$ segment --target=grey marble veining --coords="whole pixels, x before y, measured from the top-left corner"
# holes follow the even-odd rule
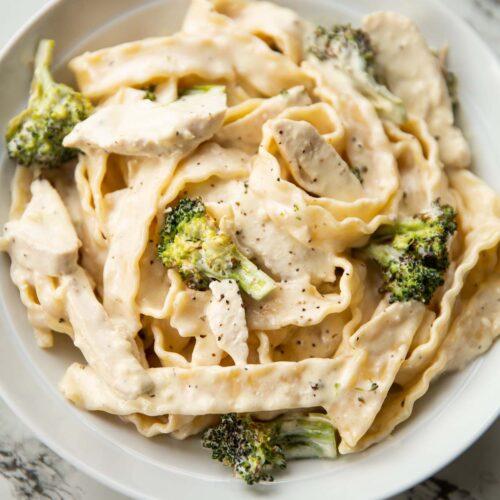
[[[81,497],[82,490],[68,483],[68,473],[72,468],[33,436],[26,428],[18,423],[16,418],[2,401],[0,405],[0,476],[5,479],[0,484],[1,499],[9,495],[15,498],[30,498],[37,497],[55,499],[72,498],[76,499]]]
[[[0,398],[0,500],[122,500],[127,498],[112,491],[98,483],[76,469],[67,462],[54,453],[37,439],[28,428],[23,425]]]
[[[51,500],[125,500],[127,497],[114,492],[90,478],[59,457],[37,439],[0,400],[0,500],[46,499]],[[500,499],[500,421],[498,421],[466,452],[430,479],[395,497],[391,500],[494,500]],[[440,0],[451,8],[471,25],[500,57],[500,0]],[[48,0],[0,0],[0,47],[4,44],[17,28],[37,9],[45,4]]]

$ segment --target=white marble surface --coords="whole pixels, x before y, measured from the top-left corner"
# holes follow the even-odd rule
[[[127,497],[114,492],[78,471],[39,442],[25,426],[21,423],[0,399],[0,500],[40,499],[59,500],[123,500]],[[498,421],[465,453],[433,477],[391,500],[495,500],[500,498],[500,421]],[[479,32],[500,57],[500,0],[439,0],[452,8]],[[16,30],[38,9],[46,4],[48,0],[0,0],[0,47],[4,45]]]

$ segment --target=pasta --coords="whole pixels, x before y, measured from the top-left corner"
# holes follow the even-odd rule
[[[65,137],[63,146],[79,149],[78,162],[53,169],[18,166],[13,180],[10,219],[5,225],[0,248],[10,254],[12,275],[40,346],[50,349],[58,332],[69,335],[87,362],[69,366],[59,387],[66,398],[83,409],[111,413],[132,424],[146,437],[167,433],[181,440],[214,424],[223,413],[296,412],[318,409],[326,414],[340,435],[339,453],[358,452],[383,439],[410,416],[414,405],[440,373],[460,369],[489,348],[500,332],[499,299],[500,197],[469,170],[470,148],[455,121],[441,63],[412,22],[393,12],[367,15],[362,25],[373,46],[376,64],[388,87],[404,104],[407,116],[401,124],[382,116],[366,91],[345,70],[307,53],[303,40],[312,27],[290,10],[269,3],[240,0],[193,0],[180,31],[172,36],[147,39],[83,54],[69,62],[81,92],[94,102],[95,110]],[[381,227],[429,209],[436,200],[456,210],[458,229],[449,246],[449,266],[431,301],[395,301],[380,291],[380,272],[356,254]],[[213,280],[205,289],[191,289],[180,268],[167,269],[158,258],[159,235],[167,213],[183,198],[201,199],[210,216],[243,254],[275,281],[275,289],[261,299],[242,292],[234,279]],[[143,98],[149,85],[155,88],[156,101]]]

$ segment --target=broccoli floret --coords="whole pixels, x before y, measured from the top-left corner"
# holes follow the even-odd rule
[[[197,85],[186,88],[180,92],[180,97],[188,96],[191,95],[202,94],[210,92],[223,93],[226,91],[226,87],[223,85],[216,85],[209,84],[205,85]]]
[[[337,454],[335,430],[326,416],[319,414],[311,414],[307,416],[287,416],[268,422],[255,422],[250,416],[231,413],[222,416],[222,420],[219,424],[207,429],[202,435],[202,446],[212,450],[212,458],[233,469],[236,476],[242,479],[248,484],[252,484],[262,481],[273,481],[272,470],[286,468],[287,460],[301,458],[335,458]]]
[[[55,83],[50,72],[50,68],[54,47],[54,40],[41,40],[36,54],[34,75],[27,108],[19,115],[11,119],[8,124],[6,134],[8,156],[22,165],[40,164],[44,166],[53,167],[65,162],[76,156],[77,150],[63,147],[62,142],[65,136],[69,134],[77,123],[87,118],[92,111],[91,103],[86,97],[63,84]]]
[[[406,119],[406,111],[402,100],[391,92],[385,85],[378,81],[375,62],[375,55],[368,35],[360,29],[355,29],[348,25],[335,25],[330,29],[318,26],[313,33],[309,42],[308,51],[320,60],[333,63],[336,67],[348,75],[359,91],[367,97],[372,103],[379,115],[398,124],[404,123]]]
[[[239,251],[229,236],[218,229],[213,218],[208,215],[205,207],[200,199],[182,198],[176,207],[167,209],[165,216],[164,225],[161,231],[158,247],[158,255],[166,267],[177,269],[187,286],[199,290],[206,290],[212,280],[234,279],[241,289],[258,301],[275,289],[276,285],[272,279],[259,269]]]
[[[443,277],[449,265],[448,242],[457,229],[456,218],[456,213],[452,207],[448,205],[441,206],[437,200],[428,211],[414,216],[401,219],[390,225],[383,225],[374,234],[367,245],[355,252],[358,256],[375,260],[382,269],[384,283],[380,292],[390,292],[389,302],[416,300],[425,304],[429,303],[436,289],[444,283]]]

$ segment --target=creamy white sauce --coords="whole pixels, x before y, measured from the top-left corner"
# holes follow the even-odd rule
[[[347,164],[331,145],[325,141],[312,125],[304,121],[295,121],[284,119],[275,119],[270,125],[278,150],[285,160],[295,181],[306,191],[315,195],[345,201],[352,201],[364,196],[364,192],[359,181],[351,171]]]
[[[56,276],[73,272],[77,266],[78,251],[80,244],[65,207],[58,194],[46,180],[38,180],[31,184],[32,197],[20,219],[9,222],[4,226],[4,234],[8,241],[9,252],[13,259],[21,265],[51,276]]]
[[[48,275],[59,279],[68,318],[72,327],[73,340],[76,346],[80,348],[87,361],[106,381],[112,387],[119,391],[127,398],[137,397],[152,387],[150,378],[134,356],[132,344],[118,332],[107,316],[101,304],[96,298],[87,274],[77,263],[78,257],[79,241],[65,206],[56,190],[45,180],[35,180],[32,184],[32,197],[20,219],[10,222],[5,229],[10,241],[9,253],[13,262],[19,271],[25,268],[36,274]]]
[[[266,100],[252,99],[243,102],[241,105],[232,107],[226,115],[225,124],[215,136],[215,140],[224,147],[235,147],[250,153],[256,153],[259,145],[262,139],[262,128],[265,122],[277,116],[286,109],[292,106],[304,106],[310,104],[311,100],[303,86],[297,86],[282,92],[278,95]]]
[[[369,35],[376,52],[376,62],[380,67],[391,91],[402,98],[409,113],[425,119],[431,132],[439,142],[441,159],[445,165],[453,167],[467,167],[471,160],[470,149],[460,129],[454,125],[452,105],[443,74],[440,60],[428,47],[425,40],[414,23],[403,16],[392,12],[379,12],[367,16],[363,22],[363,28]]]
[[[94,367],[96,371],[108,385],[120,393],[127,399],[135,398],[152,389],[153,383],[149,376],[134,355],[132,342],[126,338],[110,320],[101,304],[95,296],[85,271],[80,269],[74,273],[63,278],[62,283],[67,289],[67,307],[68,316],[74,331],[74,343],[82,352],[90,366]]]
[[[218,346],[232,357],[236,365],[245,365],[247,361],[249,349],[247,344],[248,332],[243,304],[238,285],[232,280],[223,280],[220,282],[214,281],[209,285],[213,295],[207,310],[207,319]]]
[[[77,125],[64,141],[65,147],[74,147],[87,151],[98,148],[107,152],[131,156],[136,155],[152,157],[170,156],[175,152],[183,152],[182,144],[186,144],[187,151],[191,146],[190,141],[201,139],[211,136],[221,126],[226,108],[226,98],[224,93],[209,93],[184,97],[167,105],[157,104],[146,99],[136,102],[105,106]],[[207,131],[207,121],[210,126]]]
[[[258,36],[271,45],[277,48],[297,63],[302,59],[303,53],[302,41],[304,34],[304,21],[293,11],[265,1],[251,2],[237,0],[230,2],[219,2],[219,8],[221,13],[230,18],[239,26],[245,30]]]

